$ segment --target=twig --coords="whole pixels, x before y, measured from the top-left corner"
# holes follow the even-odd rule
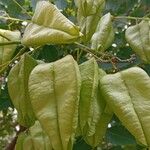
[[[15,18],[10,17],[0,16],[0,19],[13,20],[14,21],[25,22],[23,21],[28,22],[32,22],[29,20],[23,20]]]
[[[20,126],[20,130],[16,133],[16,135],[12,140],[7,146],[5,149],[6,150],[14,150],[15,148],[16,143],[18,138],[18,135],[22,132],[23,132],[28,128],[26,128],[22,126]]]
[[[28,13],[26,9],[21,6],[16,0],[13,0],[13,2],[19,6],[31,19],[33,17]]]
[[[113,16],[113,19],[126,19],[139,20],[143,20],[150,21],[150,18],[146,17],[139,17],[125,16]]]
[[[0,46],[10,45],[17,44],[21,44],[21,42],[19,41],[10,41],[6,42],[0,43]]]
[[[0,36],[9,41],[10,41],[10,39],[0,33]]]

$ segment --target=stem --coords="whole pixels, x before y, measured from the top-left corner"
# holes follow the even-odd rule
[[[13,2],[19,6],[28,16],[32,18],[32,16],[28,13],[26,9],[21,6],[16,0],[13,0]]]
[[[6,42],[0,43],[0,46],[10,45],[17,44],[21,44],[21,42],[19,41],[10,41]]]
[[[15,21],[24,22],[24,21],[27,22],[32,22],[29,20],[23,20],[15,18],[10,17],[0,16],[0,19],[6,19]]]
[[[125,16],[113,16],[114,19],[126,19],[139,20],[143,20],[150,21],[150,18],[146,17],[139,17]]]
[[[10,41],[10,39],[0,33],[0,36],[9,41]]]

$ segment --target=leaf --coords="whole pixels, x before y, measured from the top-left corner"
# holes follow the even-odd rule
[[[24,54],[19,63],[14,66],[11,70],[8,77],[8,88],[9,94],[14,105],[18,112],[18,122],[23,126],[28,127],[34,124],[35,120],[35,117],[32,108],[29,96],[28,89],[28,81],[30,73],[32,70],[37,64],[37,63],[32,57],[27,54]]]
[[[10,45],[0,46],[0,65],[1,65],[9,61],[9,59],[10,61],[15,51],[17,45],[15,44]],[[8,30],[0,29],[0,43],[8,42],[9,40],[11,41],[15,41],[19,40],[21,35],[19,31],[12,31]]]
[[[108,129],[106,137],[107,137],[107,140],[108,142],[113,144],[114,145],[128,145],[132,144],[136,145],[136,143],[134,137],[122,126],[116,125],[118,126],[114,126]]]
[[[139,23],[134,26],[129,27],[126,31],[125,36],[127,41],[131,47],[135,52],[136,53],[138,54],[141,59],[142,60],[146,63],[150,63],[150,40],[149,36],[150,32],[149,25],[150,27],[150,21],[143,21]]]
[[[85,42],[89,42],[92,36],[96,29],[98,23],[101,17],[102,11],[104,9],[105,5],[105,0],[77,0],[75,1],[78,8],[77,17],[79,25],[81,29],[81,31],[84,35],[84,38]]]
[[[100,77],[101,79],[105,74],[105,72],[99,68],[95,59],[92,59],[80,65],[81,79],[82,83],[80,96],[79,111],[79,127],[81,131],[81,134],[84,138],[87,143],[93,147],[96,147],[102,141],[103,137],[104,136],[109,122],[112,116],[105,113],[105,109],[106,105],[104,100],[101,94],[98,85]]]
[[[31,100],[32,105],[36,116],[45,131],[48,135],[52,144],[53,149],[60,150],[72,150],[73,142],[77,126],[78,120],[78,108],[80,89],[80,75],[78,65],[70,55],[68,55],[62,59],[52,63],[38,65],[32,72],[30,76],[29,83],[29,89]]]
[[[25,0],[1,0],[1,2],[5,5],[5,9],[6,9],[8,14],[10,15],[8,16],[15,17],[21,17],[22,14],[21,13],[22,9],[19,7],[22,6],[25,4]],[[18,5],[13,1],[15,1],[20,5]]]
[[[91,48],[97,50],[101,51],[105,51],[108,47],[110,47],[114,39],[114,32],[112,22],[112,17],[110,13],[109,13],[105,15],[104,15],[99,22],[97,26],[96,32],[93,35],[91,41]]]
[[[39,122],[37,120],[34,125],[31,127],[30,127],[28,132],[27,133],[23,133],[19,134],[19,135],[16,145],[15,150],[39,150],[37,149],[42,150],[52,150],[51,144],[49,139],[46,133],[43,131],[41,126]]]
[[[75,42],[81,35],[77,26],[76,26],[62,14],[61,13],[54,5],[46,1],[38,1],[37,4],[33,18],[31,23],[29,23],[25,30],[22,40],[22,43],[27,46],[31,46],[33,47],[48,44],[48,43],[53,44],[65,44]]]
[[[134,67],[117,73],[116,74],[104,76],[101,80],[102,91],[107,101],[107,102],[117,116],[123,124],[136,139],[139,143],[144,144],[142,145],[150,146],[150,123],[149,125],[150,119],[150,78],[146,73],[145,71],[137,67]]]

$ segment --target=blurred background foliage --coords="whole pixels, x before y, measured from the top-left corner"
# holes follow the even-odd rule
[[[114,28],[116,33],[114,42],[110,48],[107,51],[113,55],[121,59],[126,60],[134,57],[133,61],[125,62],[118,62],[114,59],[112,59],[112,63],[103,62],[99,62],[99,65],[108,73],[114,72],[137,65],[141,67],[150,75],[150,65],[146,65],[142,63],[132,50],[127,43],[125,39],[125,31],[128,26],[135,24],[139,20],[132,20],[125,18],[114,20]],[[6,29],[13,30],[18,29],[23,33],[24,29],[26,25],[26,20],[30,20],[34,12],[35,7],[38,0],[0,0],[0,29]],[[1,88],[0,101],[0,150],[5,148],[15,135],[18,130],[18,125],[16,121],[16,113],[11,103],[7,89],[7,76],[9,69],[0,77]],[[123,127],[118,119],[114,116],[108,127],[106,135],[103,142],[103,147],[96,148],[99,150],[140,150],[142,149],[135,140],[133,136]],[[111,12],[112,15],[117,16],[130,16],[139,17],[150,16],[150,0],[106,0],[106,7],[103,13]],[[59,59],[68,54],[72,54],[79,64],[83,62],[87,59],[88,55],[83,52],[78,58],[78,48],[73,44],[71,45],[46,45],[40,48],[40,49],[31,55],[35,58],[47,62],[51,62]],[[51,0],[62,12],[65,16],[75,23],[77,23],[76,16],[76,8],[73,0]],[[81,137],[75,141],[74,150],[89,150],[92,148],[84,142]],[[5,17],[16,18],[25,21],[19,21],[6,19]],[[18,49],[15,51],[19,51],[19,47]]]

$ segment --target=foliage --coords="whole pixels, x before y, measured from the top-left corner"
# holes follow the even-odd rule
[[[150,76],[150,42],[149,38],[150,32],[149,28],[150,24],[150,2],[147,0],[125,0],[123,1],[117,0],[48,0],[11,0],[1,0],[0,3],[0,105],[0,149],[16,149],[20,150],[24,149],[63,150],[87,150],[94,149],[111,150],[116,149],[123,150],[134,149],[145,150],[150,147]]]

